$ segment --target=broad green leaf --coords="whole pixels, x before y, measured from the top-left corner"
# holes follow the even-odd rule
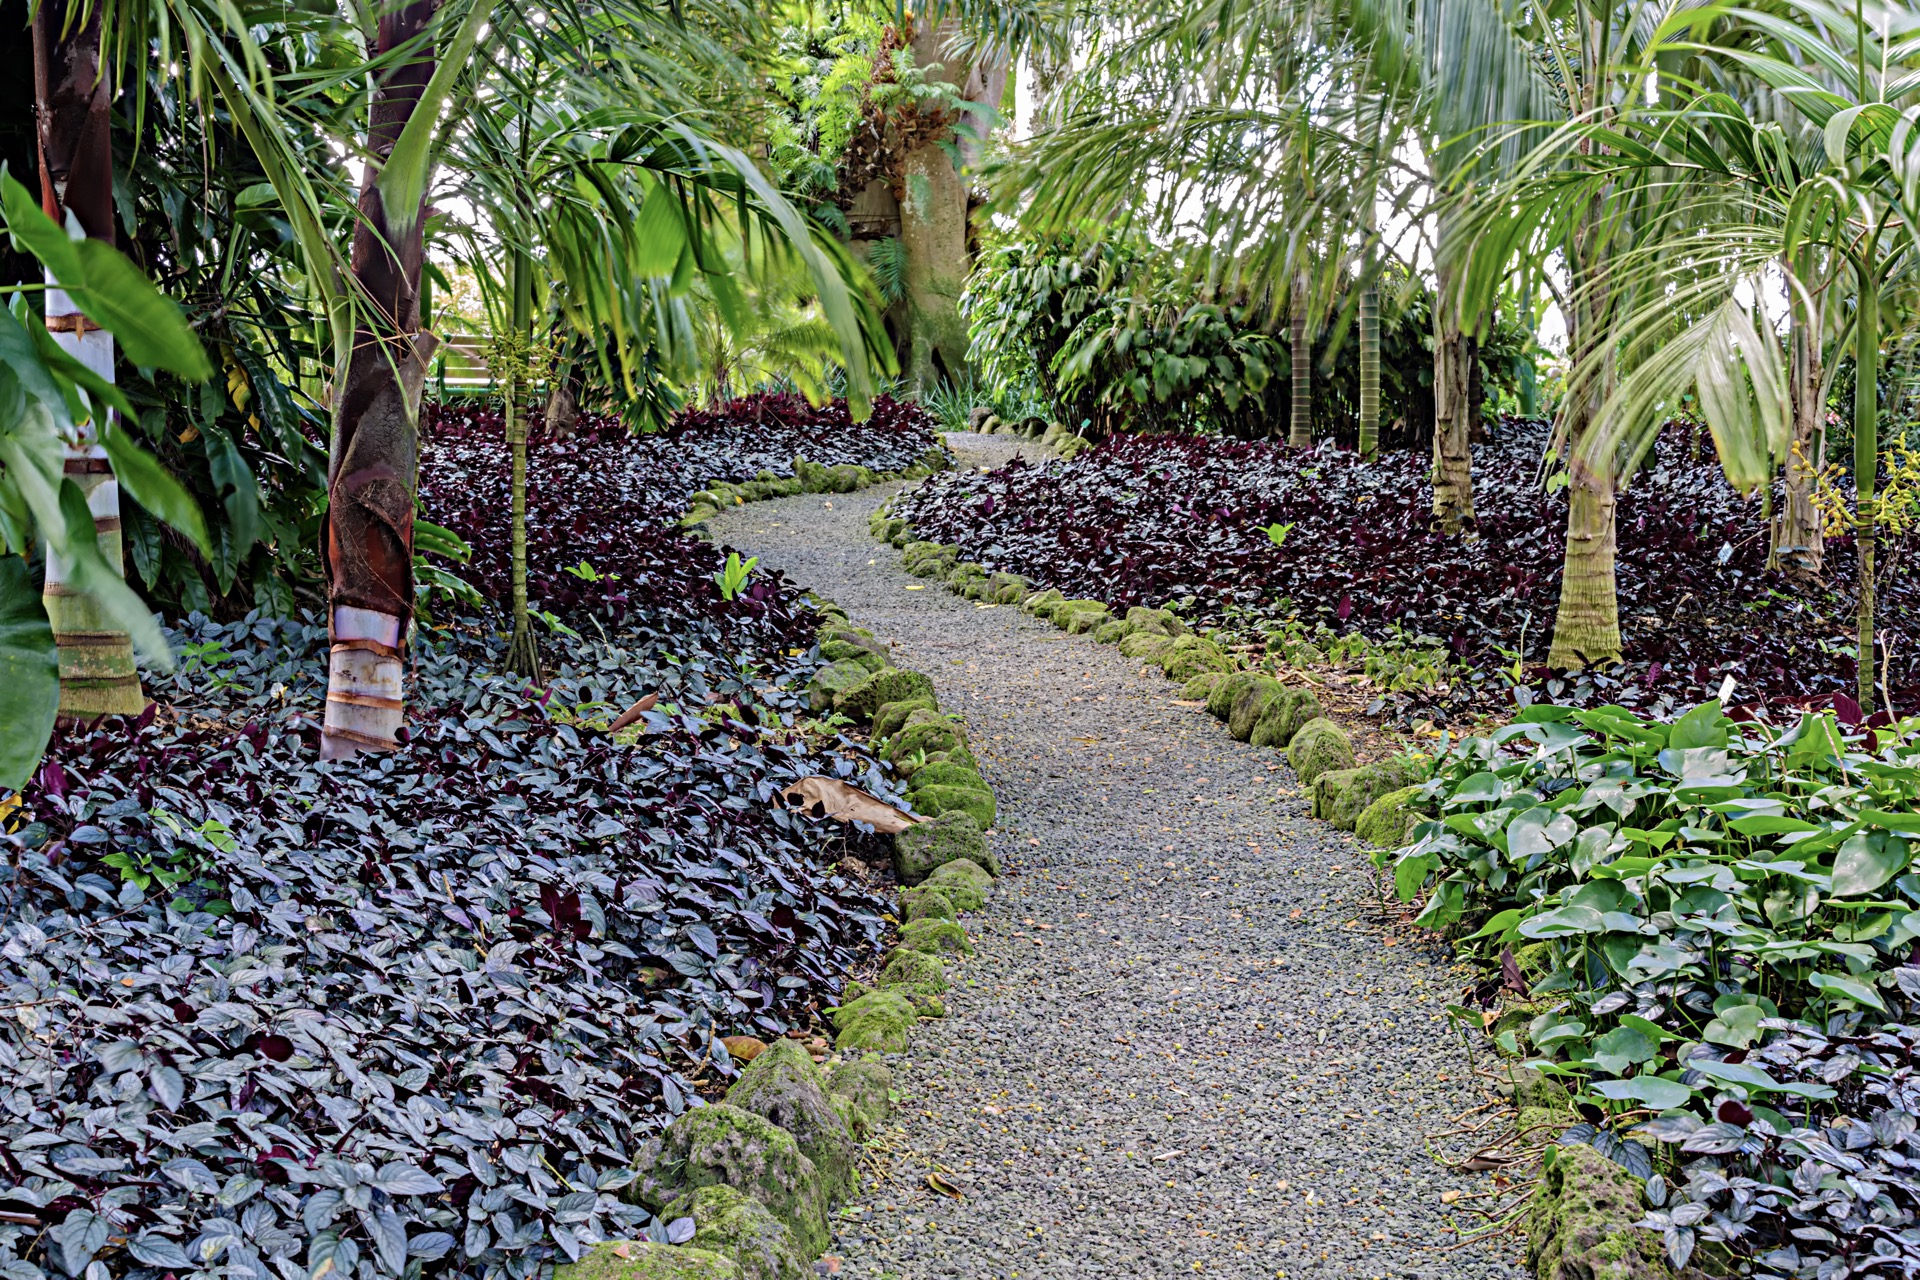
[[[40,760],[53,729],[59,704],[57,651],[48,619],[25,563],[18,555],[0,557],[0,789],[17,790],[23,787]]]
[[[1723,1011],[1706,1025],[1702,1037],[1709,1042],[1737,1049],[1747,1049],[1759,1035],[1759,1022],[1766,1014],[1757,1004],[1736,1005]]]
[[[1509,908],[1498,913],[1490,919],[1476,932],[1463,939],[1469,941],[1505,932],[1520,919],[1521,911],[1517,908]]]
[[[1673,723],[1666,746],[1670,749],[1681,750],[1704,747],[1724,748],[1728,746],[1727,719],[1718,700],[1714,699],[1693,708]]]
[[[159,292],[141,270],[109,244],[88,239],[76,246],[83,273],[84,287],[73,296],[87,317],[111,333],[128,360],[139,366],[168,370],[190,381],[202,381],[212,375],[212,364],[177,303]]]
[[[1507,828],[1508,853],[1516,863],[1539,854],[1548,853],[1573,839],[1578,828],[1571,816],[1537,806],[1527,810],[1511,821]]]
[[[1437,863],[1437,859],[1433,855],[1422,853],[1402,858],[1395,866],[1395,889],[1400,902],[1410,902],[1417,896]]]
[[[1633,1028],[1656,1044],[1679,1038],[1671,1032],[1640,1016],[1631,1014],[1621,1014],[1619,1020],[1622,1026]]]
[[[1689,1086],[1655,1076],[1642,1075],[1628,1080],[1617,1079],[1596,1081],[1591,1085],[1592,1091],[1602,1097],[1615,1101],[1638,1101],[1658,1112],[1684,1105],[1693,1095],[1693,1091]]]
[[[1831,992],[1843,999],[1885,1012],[1886,1006],[1875,990],[1867,984],[1846,976],[1816,973],[1811,976],[1812,985],[1821,990]]]
[[[1488,803],[1500,801],[1505,795],[1505,784],[1495,775],[1489,772],[1480,772],[1467,777],[1448,797],[1446,802],[1449,806],[1472,803]]]
[[[1618,840],[1616,850],[1616,836],[1611,828],[1595,826],[1582,830],[1575,842],[1570,861],[1570,868],[1576,876],[1584,875],[1604,862],[1609,854],[1627,848],[1627,842],[1623,839]]]
[[[1860,832],[1842,842],[1835,858],[1832,881],[1832,893],[1837,897],[1851,897],[1873,892],[1906,869],[1909,858],[1907,842],[1880,832]]]
[[[225,430],[210,425],[203,428],[210,474],[227,514],[234,559],[243,559],[258,538],[261,528],[259,513],[259,486],[250,468]]]
[[[1836,1092],[1827,1085],[1777,1081],[1762,1069],[1745,1063],[1736,1064],[1703,1059],[1690,1059],[1682,1065],[1711,1079],[1753,1091],[1783,1093],[1819,1100],[1834,1098]]]
[[[10,175],[0,176],[0,211],[4,211],[7,227],[16,245],[37,259],[61,281],[80,280],[80,268],[74,242],[66,231],[45,214],[36,198],[20,183]]]
[[[153,664],[165,670],[173,670],[173,655],[151,612],[115,570],[107,564],[100,551],[96,529],[84,495],[73,481],[63,479],[58,500],[63,523],[55,529],[42,530],[59,550],[69,572],[69,584],[94,596],[115,624],[127,631],[137,652]]]
[[[199,506],[187,491],[158,460],[118,426],[107,424],[97,437],[112,463],[117,482],[141,507],[191,540],[204,556],[210,553],[207,532]]]
[[[1639,1030],[1622,1025],[1598,1037],[1592,1043],[1590,1056],[1598,1068],[1610,1075],[1620,1076],[1631,1066],[1651,1060],[1655,1055],[1655,1044]]]
[[[1920,834],[1920,813],[1898,813],[1872,809],[1862,810],[1859,816],[1862,821],[1898,832]]]
[[[443,105],[459,78],[467,73],[470,56],[495,0],[474,0],[453,39],[437,51],[434,71],[411,111],[401,133],[381,168],[378,183],[387,222],[397,234],[409,234],[420,212],[434,160],[431,149]]]
[[[1606,927],[1602,912],[1591,907],[1581,906],[1566,906],[1541,913],[1519,924],[1518,931],[1522,936],[1538,939],[1547,939],[1603,931]]]
[[[1809,832],[1821,830],[1817,825],[1798,819],[1782,816],[1754,816],[1734,819],[1728,823],[1732,829],[1743,835],[1754,836]]]

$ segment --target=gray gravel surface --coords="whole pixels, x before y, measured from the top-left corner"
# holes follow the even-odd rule
[[[955,972],[947,1019],[922,1023],[909,1053],[895,1061],[901,1120],[886,1166],[842,1217],[833,1251],[844,1277],[927,1277],[1521,1277],[1516,1240],[1446,1252],[1451,1227],[1473,1225],[1441,1193],[1490,1191],[1485,1175],[1453,1175],[1433,1159],[1426,1139],[1487,1098],[1442,1010],[1463,974],[1376,924],[1364,850],[1350,837],[1316,821],[1281,754],[1236,743],[1203,709],[1176,705],[1177,687],[1084,636],[1068,636],[1009,607],[983,607],[903,572],[896,551],[868,537],[866,520],[890,489],[758,503],[715,519],[712,533],[837,601],[896,648],[897,662],[932,674],[944,708],[962,713],[1000,806],[996,847],[1009,872],[985,908],[966,919],[978,954]],[[1000,464],[1032,441],[959,435],[948,437],[969,465]],[[964,1193],[957,1201],[928,1188],[936,1172]]]

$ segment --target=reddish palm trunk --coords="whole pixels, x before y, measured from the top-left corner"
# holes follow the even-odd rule
[[[69,28],[70,8],[60,0],[43,0],[33,20],[37,140],[44,212],[63,225],[70,214],[88,237],[114,243],[109,84],[100,56],[101,19],[97,4],[84,22]],[[62,718],[87,721],[104,714],[135,714],[146,706],[128,634],[111,620],[97,599],[70,588],[60,555],[48,552],[43,599],[58,646]],[[123,566],[117,481],[91,422],[63,447],[65,476],[81,489],[93,516],[102,557],[117,570]],[[44,321],[60,346],[110,383],[114,379],[115,346],[112,335],[93,326],[48,275]]]
[[[324,553],[327,562],[332,647],[322,755],[328,759],[394,747],[402,717],[402,652],[413,615],[412,552],[420,396],[434,339],[420,332],[419,291],[423,250],[421,208],[403,231],[389,219],[377,184],[381,164],[390,154],[435,68],[430,44],[417,57],[390,70],[375,90],[370,116],[369,153],[352,245],[351,265],[364,306],[334,406],[329,472],[329,511]],[[380,18],[376,47],[383,54],[416,38],[431,21],[437,0],[422,0]]]

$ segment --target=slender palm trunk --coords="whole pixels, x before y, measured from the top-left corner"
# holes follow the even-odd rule
[[[101,17],[95,5],[83,23],[67,28],[70,11],[64,0],[42,0],[32,25],[39,163],[44,211],[62,225],[70,213],[88,237],[114,243],[109,83],[100,55]],[[68,567],[49,549],[45,566],[44,602],[58,649],[61,718],[85,721],[107,714],[137,714],[146,706],[128,634],[113,623],[98,600],[67,585]],[[107,564],[124,574],[118,483],[91,421],[63,446],[64,477],[79,488],[94,519],[99,548]],[[44,321],[59,346],[109,383],[114,380],[115,344],[112,335],[88,321],[48,273]]]
[[[1377,454],[1379,446],[1380,386],[1380,339],[1378,309],[1379,298],[1377,285],[1369,283],[1362,291],[1359,301],[1359,394],[1358,451],[1363,458],[1371,459]]]
[[[1477,408],[1472,399],[1472,366],[1475,360],[1472,337],[1463,332],[1448,286],[1451,273],[1443,269],[1435,299],[1434,320],[1434,344],[1433,515],[1435,523],[1445,533],[1457,533],[1474,515],[1471,469],[1471,428]]]
[[[322,757],[349,758],[360,750],[394,750],[404,713],[402,665],[413,613],[412,552],[420,398],[435,339],[419,327],[419,289],[423,250],[423,207],[403,229],[388,217],[378,185],[380,166],[391,153],[434,69],[434,51],[427,45],[415,59],[388,70],[375,89],[370,113],[369,146],[352,243],[352,270],[366,298],[334,407],[329,470],[329,510],[324,551],[329,582],[331,650]],[[421,0],[380,17],[376,50],[384,55],[416,38],[432,20],[436,0]]]
[[[1289,446],[1306,450],[1312,447],[1312,417],[1311,354],[1309,346],[1307,319],[1307,288],[1304,278],[1298,278],[1295,283],[1290,311],[1291,383],[1291,406]]]
[[[1814,503],[1815,479],[1823,462],[1824,414],[1821,391],[1824,374],[1818,333],[1795,306],[1790,337],[1790,400],[1793,417],[1792,447],[1785,466],[1784,504],[1774,525],[1770,564],[1800,580],[1816,580],[1823,570],[1824,552],[1823,520]]]
[[[1875,709],[1875,546],[1878,520],[1877,475],[1877,414],[1880,328],[1879,313],[1879,280],[1870,265],[1862,265],[1856,327],[1854,461],[1856,491],[1855,516],[1859,585],[1857,613],[1857,699],[1863,712],[1870,713]],[[1868,247],[1862,263],[1871,264],[1874,250]]]
[[[528,389],[527,341],[531,318],[532,267],[528,253],[516,250],[510,260],[514,362],[507,383],[506,437],[511,453],[511,583],[513,628],[507,656],[507,670],[537,683],[541,676],[538,646],[529,622],[526,547],[527,484],[526,479],[528,425],[524,406]]]
[[[1561,591],[1548,664],[1556,669],[1573,669],[1616,662],[1621,653],[1615,573],[1616,555],[1615,509],[1616,497],[1611,475],[1587,468],[1575,455],[1569,487],[1570,509]]]

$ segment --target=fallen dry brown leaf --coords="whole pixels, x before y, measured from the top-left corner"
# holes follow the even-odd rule
[[[781,793],[790,805],[839,822],[865,821],[881,834],[895,834],[924,820],[897,809],[861,789],[837,779],[817,775],[801,779]]]
[[[652,709],[658,702],[658,692],[647,694],[625,710],[609,725],[608,733],[617,733],[637,722],[645,712]]]

